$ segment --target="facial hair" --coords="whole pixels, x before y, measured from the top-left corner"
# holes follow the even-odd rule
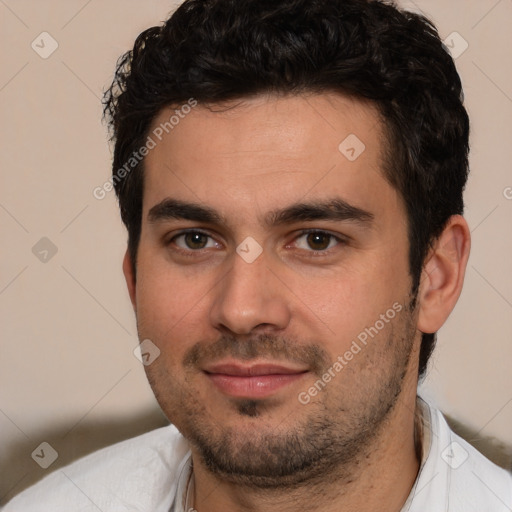
[[[320,377],[333,362],[317,342],[306,345],[267,334],[245,339],[225,335],[212,343],[197,342],[185,354],[182,363],[186,376],[184,384],[179,384],[162,366],[148,372],[148,377],[157,398],[170,421],[174,423],[195,449],[207,469],[221,479],[237,484],[261,489],[294,488],[308,482],[321,481],[336,472],[350,477],[355,467],[372,446],[384,426],[400,395],[407,370],[416,330],[411,309],[407,307],[373,339],[354,358],[318,395],[317,400],[303,406],[298,400],[293,412],[278,424],[267,421],[275,405],[272,399],[232,399],[236,413],[248,422],[236,429],[214,419],[205,405],[194,392],[194,377],[203,364],[229,356],[236,359],[248,361],[258,358],[296,362],[306,365],[314,375]]]

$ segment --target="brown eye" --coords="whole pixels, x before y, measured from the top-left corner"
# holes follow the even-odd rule
[[[307,242],[310,248],[314,250],[322,251],[328,248],[333,237],[333,236],[326,233],[318,232],[314,232],[307,235]]]
[[[294,244],[295,247],[303,251],[311,253],[312,255],[324,252],[328,254],[330,253],[330,249],[334,249],[337,246],[344,245],[344,239],[327,232],[320,230],[306,230],[301,232],[299,236],[295,239]]]
[[[184,241],[188,248],[193,249],[201,249],[205,247],[207,243],[207,236],[201,233],[187,233],[184,237]]]
[[[175,245],[181,249],[190,251],[199,250],[207,248],[211,248],[216,245],[211,236],[199,231],[190,231],[188,232],[184,232],[176,236],[171,240]]]

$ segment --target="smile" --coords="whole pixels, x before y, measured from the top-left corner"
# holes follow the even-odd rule
[[[285,387],[301,379],[308,371],[307,369],[290,367],[277,364],[262,364],[244,365],[240,363],[224,363],[214,365],[203,370],[208,379],[223,393],[230,396],[240,398],[265,398],[275,393]]]

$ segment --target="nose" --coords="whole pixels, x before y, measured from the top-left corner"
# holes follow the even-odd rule
[[[258,332],[278,331],[286,328],[290,321],[290,298],[287,294],[287,288],[277,277],[275,272],[268,266],[264,252],[254,262],[248,263],[237,254],[234,254],[231,268],[224,277],[213,290],[214,297],[210,313],[210,321],[215,328],[222,332],[229,331],[233,334],[242,335]]]

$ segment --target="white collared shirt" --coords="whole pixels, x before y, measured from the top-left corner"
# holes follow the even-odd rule
[[[53,473],[16,497],[3,508],[2,512],[100,512],[189,512],[193,507],[193,476],[191,458],[188,444],[174,426],[168,426],[100,450]],[[441,413],[421,401],[424,426],[422,440],[422,461],[417,479],[401,512],[512,512],[512,475],[492,463],[450,429]]]

